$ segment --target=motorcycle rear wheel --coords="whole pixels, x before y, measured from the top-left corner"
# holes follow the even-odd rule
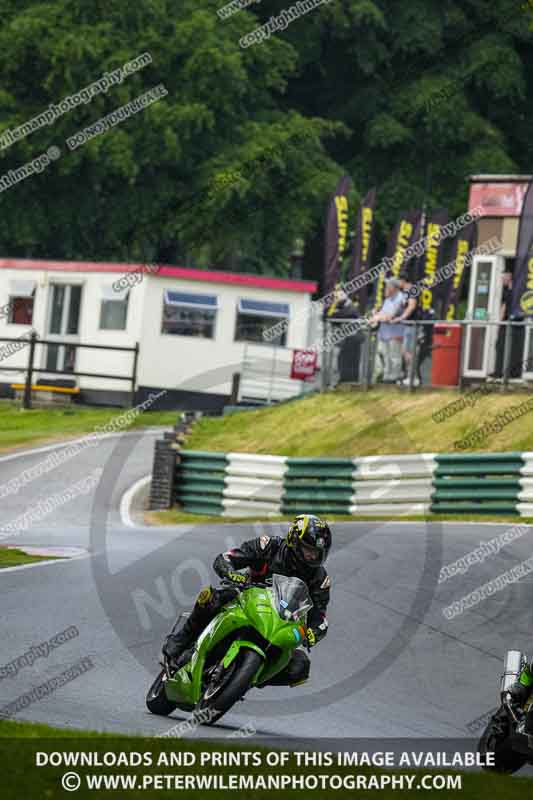
[[[210,687],[210,695],[209,699],[202,698],[197,705],[192,718],[200,724],[211,725],[218,721],[249,689],[252,681],[263,660],[259,654],[252,650],[243,648],[239,653],[234,663],[230,666],[231,674],[227,679],[222,681],[220,690],[213,693],[213,687]]]
[[[481,756],[490,753],[494,753],[494,766],[483,766],[485,771],[509,774],[516,772],[528,763],[528,758],[512,749],[509,737],[511,733],[509,722],[504,712],[500,711],[492,717],[480,739],[478,749]]]

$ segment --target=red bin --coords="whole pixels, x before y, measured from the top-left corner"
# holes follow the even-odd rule
[[[460,370],[461,348],[462,326],[455,324],[438,324],[433,327],[432,361],[431,384],[438,386],[456,386],[459,382]]]

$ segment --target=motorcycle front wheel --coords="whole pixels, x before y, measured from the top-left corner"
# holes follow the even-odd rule
[[[216,722],[239,700],[243,697],[250,687],[253,679],[263,660],[259,654],[252,650],[243,648],[228,669],[222,673],[217,683],[210,683],[196,707],[192,718],[200,724],[212,725]]]
[[[167,716],[178,707],[177,705],[167,699],[165,691],[163,677],[165,673],[162,669],[148,691],[146,698],[146,706],[151,713],[158,715]]]

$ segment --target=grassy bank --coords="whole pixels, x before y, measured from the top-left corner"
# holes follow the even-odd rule
[[[95,797],[95,791],[88,789],[84,779],[86,775],[138,776],[137,790],[127,792],[130,796],[148,798],[161,796],[159,789],[172,787],[154,786],[157,775],[189,775],[229,777],[240,773],[255,776],[254,780],[267,780],[269,774],[284,776],[294,775],[298,782],[304,776],[333,775],[364,780],[385,780],[390,783],[377,792],[373,789],[307,790],[286,788],[282,793],[283,798],[300,798],[310,795],[318,799],[378,796],[384,800],[421,796],[417,789],[425,788],[424,795],[434,794],[443,800],[462,797],[472,800],[482,800],[488,797],[498,800],[518,800],[531,795],[533,780],[476,772],[460,773],[447,769],[392,769],[390,773],[377,767],[348,767],[335,765],[322,767],[298,766],[293,755],[281,766],[271,767],[266,764],[266,749],[241,739],[227,739],[228,731],[220,728],[221,741],[173,738],[169,739],[114,736],[68,729],[62,730],[34,724],[0,721],[0,736],[3,740],[3,795],[9,800],[22,797],[57,798],[66,796],[60,785],[62,778],[69,768],[45,764],[42,754],[37,768],[35,754],[91,752],[103,757],[104,753],[131,753],[138,764],[139,754],[150,753],[150,762],[142,766],[118,765],[106,768],[76,766],[74,772],[82,778],[77,797]],[[241,767],[219,764],[226,751],[234,751],[253,750],[260,762],[246,767],[244,759]],[[216,792],[218,796],[238,798],[272,798],[276,791],[255,788],[229,791],[221,789]],[[421,782],[433,775],[452,776],[455,788],[432,789]],[[180,798],[205,797],[212,792],[189,788],[179,788]],[[400,776],[410,776],[411,788],[390,785],[393,775],[397,782]],[[181,751],[186,751],[195,763],[187,767],[179,765],[178,758]],[[116,784],[113,792],[103,787],[97,792],[99,796],[116,796]],[[387,751],[386,738],[379,750]],[[168,728],[178,721],[169,718]],[[432,751],[429,741],[424,752]],[[171,767],[171,758],[178,762]]]
[[[112,408],[95,408],[73,405],[68,407],[22,410],[19,405],[9,401],[0,401],[0,451],[23,445],[51,442],[88,433],[124,413],[128,409]],[[123,429],[134,429],[149,426],[174,425],[179,413],[175,411],[145,411],[137,416],[131,425]]]
[[[497,415],[524,402],[529,395],[495,392],[485,396],[467,395],[476,402],[441,422],[435,422],[433,417],[446,406],[464,396],[454,391],[413,393],[392,389],[367,392],[333,392],[315,395],[300,401],[236,414],[221,418],[204,418],[196,424],[187,442],[187,449],[229,452],[233,451],[263,454],[276,454],[296,457],[345,456],[432,452],[488,452],[533,450],[533,411],[505,426],[500,433],[492,433],[475,447],[457,451],[454,445],[486,422],[495,419]]]
[[[0,546],[0,569],[10,567],[28,564],[36,562],[52,560],[53,556],[39,556],[29,555],[21,550],[8,548]]]

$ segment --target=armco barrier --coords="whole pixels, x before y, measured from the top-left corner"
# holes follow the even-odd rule
[[[432,492],[432,480],[436,465],[434,454],[410,454],[402,455],[368,456],[354,459],[357,470],[355,475],[354,492],[349,513],[353,515],[396,515],[425,513],[429,511]]]
[[[225,483],[225,473],[227,462],[226,454],[181,450],[177,459],[176,478],[176,492],[175,497],[178,503],[183,506],[186,511],[193,513],[220,515],[223,510],[222,500]]]
[[[283,482],[287,458],[278,456],[231,453],[227,455],[227,463],[225,483],[223,494],[223,512],[225,516],[245,516],[257,513],[269,515],[279,515],[281,511],[281,504],[283,492]]]
[[[295,458],[237,453],[214,453],[183,450],[179,454],[176,472],[176,500],[188,512],[228,516],[279,515],[294,515],[304,512],[326,515],[423,513],[429,509],[432,489],[431,477],[436,464],[432,455],[388,456],[357,458]]]
[[[521,516],[533,516],[533,452],[522,452],[523,465],[521,469],[520,488],[518,496],[519,501],[517,505],[517,510]]]
[[[253,516],[294,515],[305,512],[326,515],[339,514],[356,516],[420,514],[425,513],[480,513],[533,515],[533,453],[388,455],[353,458],[294,458],[281,456],[183,451],[178,454],[175,499],[189,512],[230,516]]]
[[[518,504],[521,487],[520,480],[524,461],[522,453],[507,453],[489,454],[485,453],[448,455],[436,455],[437,467],[434,478],[435,491],[432,498],[431,511],[435,513],[474,513],[519,514]]]
[[[289,515],[295,515],[304,511],[323,515],[332,514],[349,514],[354,490],[353,485],[356,469],[353,458],[325,458],[321,459],[303,458],[288,458],[284,486],[282,513]]]

